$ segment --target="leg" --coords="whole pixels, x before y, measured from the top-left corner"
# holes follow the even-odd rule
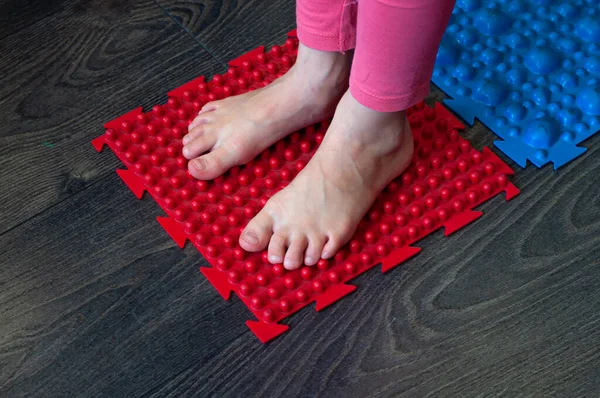
[[[359,222],[383,188],[410,165],[413,149],[412,135],[404,110],[422,99],[426,96],[438,46],[452,10],[454,0],[363,0],[359,3],[357,44],[349,89],[339,103],[332,122],[323,142],[313,158],[288,187],[272,197],[259,214],[248,224],[240,239],[241,246],[248,251],[263,250],[268,244],[269,258],[272,263],[284,262],[285,268],[294,269],[303,264],[314,265],[320,257],[329,258],[350,239]]]
[[[333,114],[336,105],[348,86],[350,55],[341,53],[354,45],[355,30],[351,27],[342,31],[341,21],[345,19],[351,20],[353,7],[344,7],[344,0],[299,0],[297,6],[298,32],[301,43],[296,63],[285,75],[262,89],[206,104],[189,127],[189,134],[184,137],[183,155],[190,160],[188,168],[191,174],[198,179],[214,179],[232,167],[248,162],[269,146],[294,131],[329,117]]]
[[[353,98],[366,107],[381,112],[391,112],[404,110],[424,99],[428,93],[437,51],[454,6],[454,0],[365,0],[360,5],[357,37],[357,45],[350,80],[350,90]]]

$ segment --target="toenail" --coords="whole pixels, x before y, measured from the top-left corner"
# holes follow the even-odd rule
[[[328,252],[323,252],[322,254],[322,258],[325,259],[327,259],[331,257],[330,253]]]
[[[311,257],[306,257],[305,260],[305,264],[310,265],[308,264],[312,264],[314,263],[314,259]]]
[[[284,262],[284,267],[286,267],[286,268],[295,266],[295,262],[291,260],[287,259]]]
[[[187,145],[188,144],[190,140],[190,136],[189,135],[185,135],[187,136],[184,136],[182,141],[183,145]],[[184,151],[186,150],[184,147]]]
[[[269,261],[273,264],[277,264],[281,263],[282,259],[281,257],[272,255],[273,256],[269,256]]]
[[[242,237],[244,240],[245,241],[250,244],[255,245],[259,243],[259,241],[258,237],[256,233],[252,231],[247,231],[249,232],[245,232]]]
[[[191,162],[192,166],[198,170],[199,171],[203,171],[206,167],[206,160],[202,159],[196,159]],[[256,239],[258,240],[257,237]]]
[[[188,158],[190,157],[190,153],[188,152],[190,152],[188,147],[184,146],[182,150],[182,155],[183,153],[184,157]]]

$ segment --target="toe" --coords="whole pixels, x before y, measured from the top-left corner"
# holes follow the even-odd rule
[[[240,236],[239,243],[242,248],[247,251],[252,252],[260,251],[267,247],[272,234],[273,221],[270,215],[266,211],[262,210],[250,221]]]
[[[189,125],[187,130],[191,133],[195,128],[204,124],[208,121],[208,118],[206,114],[199,113]]]
[[[308,247],[306,250],[304,261],[305,265],[311,266],[316,264],[319,260],[321,258],[321,254],[323,250],[324,238],[317,236],[313,236],[308,238]]]
[[[274,234],[271,238],[269,243],[268,250],[268,258],[270,263],[275,264],[279,264],[283,263],[283,259],[285,254],[286,239],[285,236],[278,234]]]
[[[333,257],[338,251],[344,243],[345,243],[343,239],[338,239],[334,237],[329,237],[323,247],[321,254],[321,258],[325,259],[329,259]]]
[[[334,226],[334,229],[327,233],[326,237],[326,241],[323,247],[321,254],[321,258],[326,259],[332,258],[339,250],[341,247],[351,239],[358,225],[348,220],[343,220],[345,221]]]
[[[215,145],[216,141],[216,136],[210,130],[206,130],[201,126],[195,129],[193,133],[188,134],[188,136],[184,137],[184,146],[182,151],[183,156],[188,159],[192,159],[202,154],[210,149]],[[186,138],[191,135],[191,138]]]
[[[303,236],[301,237],[293,238],[289,244],[284,260],[284,267],[289,270],[293,270],[299,268],[303,264],[304,260],[304,254],[307,247],[308,242],[307,237]]]
[[[230,151],[222,147],[217,147],[210,152],[204,155],[190,161],[188,167],[189,172],[196,178],[202,180],[209,180],[218,177],[226,172],[230,168],[234,166],[238,163],[238,156]]]
[[[205,128],[207,124],[211,123],[212,119],[207,117],[202,117],[198,116],[189,126],[188,129],[188,133],[183,137],[182,141],[183,145],[186,145],[194,140],[205,132]]]
[[[221,101],[212,101],[207,103],[200,109],[199,114],[199,115],[203,113],[213,111],[217,109],[218,108]]]

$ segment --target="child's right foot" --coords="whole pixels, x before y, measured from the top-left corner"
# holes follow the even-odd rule
[[[189,134],[183,138],[183,155],[190,160],[188,167],[190,173],[196,178],[203,180],[213,179],[223,174],[231,167],[249,162],[266,148],[292,132],[332,116],[337,104],[347,88],[350,65],[350,55],[333,52],[324,52],[310,49],[300,44],[296,63],[287,73],[264,88],[218,101],[207,103],[189,127]]]

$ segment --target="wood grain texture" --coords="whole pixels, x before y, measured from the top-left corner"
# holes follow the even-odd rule
[[[268,46],[281,43],[286,38],[286,33],[295,28],[295,2],[291,0],[271,0],[267,1],[257,0],[156,0],[168,12],[183,26],[216,58],[225,63],[234,58],[263,44]]]
[[[59,0],[0,0],[0,40],[31,25],[44,18],[60,10],[63,2]]]
[[[210,328],[217,322],[241,333],[245,326],[225,312],[215,313],[215,308],[205,297],[213,298],[213,292],[197,271],[198,254],[191,255],[176,248],[151,215],[158,209],[150,200],[138,202],[114,173],[2,237],[2,247],[10,247],[11,251],[2,253],[0,262],[3,266],[0,312],[1,359],[0,396],[119,396],[128,391],[133,394],[152,388],[153,384],[165,382],[165,376],[184,370],[178,366],[198,360],[218,347],[206,343]],[[194,352],[195,358],[187,357]],[[186,344],[194,349],[185,349]]]
[[[439,232],[421,241],[422,254],[384,275],[375,269],[356,279],[357,291],[319,314],[309,307],[288,319],[291,329],[269,345],[261,345],[243,323],[252,316],[237,297],[225,302],[197,270],[206,263],[192,246],[179,250],[154,219],[164,214],[148,196],[138,202],[112,170],[118,163],[112,153],[95,154],[88,141],[101,132],[101,123],[136,106],[161,102],[166,91],[200,73],[211,75],[218,67],[178,25],[147,0],[108,12],[103,1],[85,2],[83,15],[72,5],[0,40],[0,71],[10,73],[10,84],[0,86],[0,117],[8,122],[0,133],[0,228],[0,397],[467,397],[600,397],[600,261],[600,134],[585,142],[590,152],[555,172],[550,167],[519,169],[513,180],[523,193],[508,203],[498,196],[480,207],[485,216],[447,239]],[[203,36],[222,39],[224,61],[245,50],[222,33],[237,28],[248,50],[264,43],[282,41],[289,16],[281,16],[276,27],[265,28],[257,2],[205,2],[205,8],[223,10],[216,19],[206,18]],[[463,133],[478,149],[497,138],[479,123]],[[429,101],[444,97],[435,87]],[[44,140],[56,144],[51,149],[38,144]],[[34,174],[35,161],[46,167]],[[228,26],[241,17],[247,23]],[[24,66],[16,73],[10,62]]]
[[[219,63],[206,52],[151,0],[107,1],[93,0],[61,1],[57,11],[0,40],[0,75],[7,84],[0,85],[0,180],[4,183],[0,191],[0,234],[78,191],[116,167],[119,163],[111,156],[97,157],[89,141],[103,133],[102,124],[138,106],[147,106],[166,101],[166,92],[192,79],[202,71],[213,73],[221,70]]]
[[[357,278],[358,291],[321,313],[306,309],[290,319],[291,330],[269,345],[261,345],[243,325],[251,315],[237,298],[225,303],[196,269],[205,262],[191,246],[180,251],[153,218],[162,213],[149,196],[138,202],[114,173],[0,237],[0,247],[12,248],[1,253],[0,303],[0,396],[212,396],[216,397],[267,396],[398,396],[467,397],[490,396],[528,397],[537,396],[592,397],[600,393],[599,347],[600,323],[598,285],[600,281],[600,139],[594,137],[590,153],[555,173],[550,168],[522,170],[515,181],[525,191],[508,204],[498,197],[481,207],[485,217],[448,239],[438,233],[422,241],[423,253],[385,276],[375,270]]]

